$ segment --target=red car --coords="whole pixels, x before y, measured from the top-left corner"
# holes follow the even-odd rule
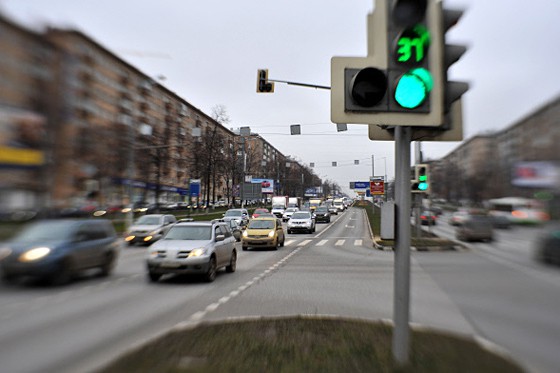
[[[437,217],[435,213],[431,211],[423,211],[420,216],[420,220],[422,225],[436,225],[437,219]]]
[[[260,216],[261,215],[265,214],[269,215],[271,214],[269,210],[265,208],[259,208],[255,209],[252,215],[252,218],[256,218]]]

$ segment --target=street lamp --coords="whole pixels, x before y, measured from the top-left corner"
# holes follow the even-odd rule
[[[247,127],[242,127],[239,129],[239,133],[241,137],[242,143],[242,159],[243,163],[242,168],[242,179],[240,184],[240,188],[241,206],[243,209],[245,202],[244,195],[246,171],[246,151],[245,147],[246,137],[250,136],[251,132],[250,127],[246,126]]]

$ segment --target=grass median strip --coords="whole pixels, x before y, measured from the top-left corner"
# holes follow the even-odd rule
[[[125,355],[99,372],[105,373],[120,372],[163,372],[176,373],[209,372],[413,372],[493,372],[523,372],[521,368],[513,362],[489,352],[472,340],[429,331],[412,331],[410,361],[407,367],[395,367],[392,357],[392,326],[383,323],[360,320],[340,320],[332,318],[290,317],[202,324],[190,329],[173,332]]]

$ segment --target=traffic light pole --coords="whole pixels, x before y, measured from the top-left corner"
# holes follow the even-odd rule
[[[311,88],[320,89],[330,90],[331,88],[330,86],[314,85],[316,84],[303,83],[288,81],[280,80],[268,79],[269,82],[273,82],[284,83],[289,85],[293,85]]]
[[[410,281],[410,243],[411,231],[410,216],[411,200],[410,165],[411,149],[410,151],[412,127],[396,126],[395,132],[396,170],[395,185],[396,207],[396,225],[394,271],[394,307],[393,314],[394,328],[392,346],[393,356],[396,363],[400,365],[408,364],[409,357],[409,345]]]

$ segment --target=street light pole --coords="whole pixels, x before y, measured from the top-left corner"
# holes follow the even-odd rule
[[[135,159],[134,154],[136,141],[135,140],[135,135],[133,125],[134,124],[130,123],[128,133],[129,143],[128,156],[127,175],[128,181],[127,185],[128,205],[128,210],[129,210],[126,214],[125,223],[125,227],[127,231],[132,226],[133,222],[134,209],[133,196],[133,181],[135,172],[134,169],[134,163]]]

